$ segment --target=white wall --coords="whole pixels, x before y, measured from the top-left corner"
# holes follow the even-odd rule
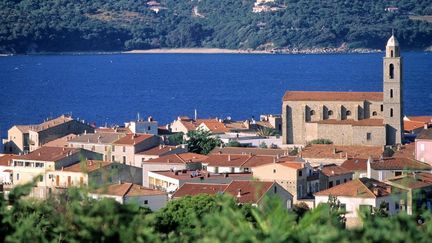
[[[168,200],[168,198],[167,194],[163,194],[159,195],[151,195],[141,196],[125,197],[125,203],[130,203],[134,202],[141,206],[146,206],[150,208],[153,211],[159,210],[159,209],[164,207],[166,204]]]

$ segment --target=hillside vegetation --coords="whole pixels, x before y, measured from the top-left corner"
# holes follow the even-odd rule
[[[402,46],[406,49],[424,49],[432,46],[432,24],[428,18],[432,13],[432,0],[401,0],[397,1],[379,0],[279,0],[256,5],[256,0],[161,0],[154,1],[132,0],[1,0],[0,5],[0,53],[15,53],[73,51],[115,51],[137,49],[195,47],[206,47],[236,49],[312,48],[345,46],[349,48],[382,48],[393,27]],[[257,13],[252,11],[257,6],[267,11]]]

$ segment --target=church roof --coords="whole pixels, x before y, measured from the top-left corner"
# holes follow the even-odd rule
[[[311,91],[287,91],[283,97],[283,101],[362,101],[366,100],[375,101],[383,101],[383,92],[333,92]]]

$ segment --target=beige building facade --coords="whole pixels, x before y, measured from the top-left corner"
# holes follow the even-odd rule
[[[402,61],[400,55],[399,44],[393,35],[389,40],[386,47],[386,56],[384,57],[383,92],[317,92],[287,91],[283,97],[282,116],[282,131],[284,144],[305,144],[316,139],[328,139],[338,145],[392,145],[401,144],[403,132],[402,113]]]

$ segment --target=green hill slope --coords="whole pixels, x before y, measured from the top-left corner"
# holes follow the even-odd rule
[[[72,51],[115,51],[137,49],[195,47],[208,47],[238,49],[310,48],[347,46],[349,48],[382,48],[393,27],[403,48],[408,49],[424,49],[432,46],[432,2],[428,0],[401,0],[397,1],[371,0],[276,0],[258,4],[255,0],[162,0],[153,1],[131,0],[22,0],[2,0],[0,4],[0,53],[14,53]]]

